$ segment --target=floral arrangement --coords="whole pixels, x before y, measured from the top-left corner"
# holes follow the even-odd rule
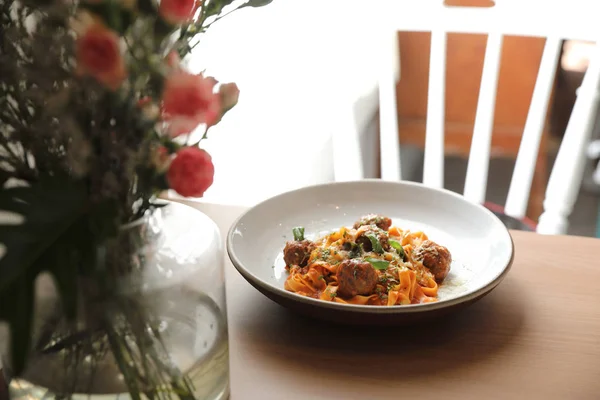
[[[134,355],[156,350],[159,336],[152,328],[153,321],[142,305],[116,308],[109,314],[101,312],[83,331],[74,325],[81,310],[102,309],[92,307],[89,292],[96,292],[95,305],[114,298],[115,281],[139,268],[131,263],[132,244],[119,236],[119,228],[158,209],[157,195],[169,188],[184,196],[201,197],[213,181],[214,168],[209,154],[200,147],[207,134],[238,101],[239,91],[235,83],[221,83],[212,77],[187,71],[184,61],[210,26],[236,9],[265,6],[271,0],[111,0],[17,0],[0,2],[0,211],[14,216],[17,220],[0,222],[0,319],[9,323],[11,371],[17,376],[25,369],[30,352],[68,349],[102,340],[109,344],[133,398],[140,398],[142,393],[153,399],[169,389],[181,398],[193,398],[182,374],[159,360],[165,355],[157,354],[150,368],[137,362]],[[38,342],[32,343],[34,280],[42,271],[52,274],[59,292],[66,321],[64,328],[50,327],[45,339],[43,331]],[[127,353],[120,344],[127,335],[139,349]]]

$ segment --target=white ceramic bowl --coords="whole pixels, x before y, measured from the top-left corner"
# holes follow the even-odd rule
[[[343,182],[306,187],[273,197],[249,209],[232,225],[227,238],[227,251],[235,267],[248,282],[272,300],[306,315],[338,322],[356,324],[403,324],[435,316],[471,303],[488,293],[502,281],[512,265],[514,249],[509,231],[494,214],[482,206],[470,202],[456,193],[411,182],[391,182],[379,180],[363,180],[354,182]],[[286,241],[292,239],[292,227],[304,226],[308,238],[345,226],[349,226],[361,216],[370,213],[381,214],[392,218],[393,224],[401,228],[424,231],[430,239],[448,248],[453,258],[451,272],[440,287],[438,302],[423,304],[395,306],[364,306],[328,302],[302,296],[285,290],[284,283],[287,276],[284,266],[282,251]]]

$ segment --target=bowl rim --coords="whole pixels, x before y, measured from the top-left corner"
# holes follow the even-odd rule
[[[226,241],[227,254],[236,270],[252,285],[257,285],[268,291],[293,301],[303,303],[308,306],[320,307],[347,312],[390,314],[398,314],[427,312],[455,306],[478,298],[494,289],[505,277],[512,267],[515,255],[514,241],[510,231],[495,214],[480,204],[470,202],[462,195],[444,188],[436,188],[424,185],[423,183],[410,181],[391,181],[370,178],[366,179],[324,183],[306,186],[281,193],[264,200],[250,207],[237,217],[228,230]],[[378,184],[417,187],[436,192],[441,192],[467,202],[492,217],[507,235],[510,243],[510,257],[506,264],[494,278],[488,283],[479,288],[449,299],[430,303],[387,306],[359,305],[324,301],[287,291],[283,288],[278,287],[263,280],[245,268],[235,252],[233,242],[233,236],[241,220],[260,206],[297,193],[333,186],[362,184],[363,183],[374,183]]]

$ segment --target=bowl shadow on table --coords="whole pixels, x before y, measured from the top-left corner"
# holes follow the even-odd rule
[[[244,325],[240,327],[248,338],[253,341],[254,348],[261,352],[260,357],[281,357],[286,364],[294,363],[294,368],[315,374],[326,365],[320,365],[328,359],[335,360],[335,367],[327,367],[329,375],[336,374],[343,378],[359,378],[389,383],[389,378],[381,371],[403,371],[393,376],[398,380],[424,377],[450,369],[454,371],[466,366],[470,367],[499,353],[518,336],[525,319],[525,297],[516,297],[513,293],[524,293],[516,287],[519,283],[507,278],[506,282],[481,300],[465,308],[430,321],[408,326],[346,326],[317,320],[294,313],[275,305],[267,310],[263,309],[245,319]],[[502,290],[509,285],[511,290]]]

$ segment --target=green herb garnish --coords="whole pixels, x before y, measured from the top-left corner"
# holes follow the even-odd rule
[[[293,232],[294,240],[296,241],[300,241],[304,240],[304,231],[305,233],[304,227],[296,227],[291,231]]]
[[[359,245],[355,243],[351,243],[351,249],[348,255],[348,257],[352,259],[357,258],[361,255],[363,251],[362,244]]]
[[[372,246],[372,251],[379,254],[383,254],[383,249],[381,244],[379,240],[374,234],[370,233],[367,233],[369,234],[365,234],[370,241]]]
[[[365,261],[369,262],[375,269],[380,270],[386,270],[390,263],[388,261],[371,258],[365,258]]]
[[[393,240],[389,240],[389,242],[392,248],[394,248],[402,258],[404,260],[406,260],[406,256],[404,250],[402,246],[399,242]]]

